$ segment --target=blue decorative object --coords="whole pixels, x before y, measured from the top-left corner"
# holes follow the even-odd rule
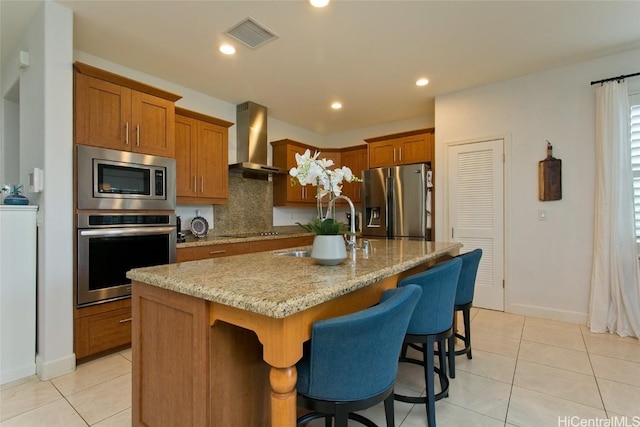
[[[13,189],[9,195],[5,198],[3,203],[6,205],[28,205],[29,203],[28,199],[24,196],[20,194],[22,186],[13,186]]]

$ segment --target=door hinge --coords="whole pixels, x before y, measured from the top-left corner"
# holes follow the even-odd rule
[[[503,278],[502,283],[503,290],[505,287],[505,281]]]
[[[504,164],[506,162],[506,158],[504,152],[502,155],[502,160]]]
[[[454,236],[454,227],[452,227],[451,230],[451,237],[453,240]]]

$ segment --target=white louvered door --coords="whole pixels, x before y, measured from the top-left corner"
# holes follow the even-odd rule
[[[504,182],[504,140],[494,140],[447,146],[448,169],[447,173],[448,191],[448,211],[449,239],[463,243],[461,254],[480,247],[483,251],[476,282],[473,306],[503,311],[504,307]]]

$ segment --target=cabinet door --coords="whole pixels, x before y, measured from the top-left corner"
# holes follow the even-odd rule
[[[115,84],[81,74],[75,73],[75,141],[79,144],[96,146],[113,149],[130,151],[131,141],[127,130],[131,131],[131,90]]]
[[[349,167],[354,175],[362,179],[362,171],[367,169],[367,149],[364,148],[356,150],[348,151],[342,153],[342,157],[343,165]],[[361,182],[353,182],[351,183],[345,183],[343,189],[346,195],[355,203],[361,203]]]
[[[340,151],[332,150],[327,150],[325,151],[317,150],[321,152],[320,153],[319,157],[320,159],[324,158],[328,160],[332,160],[334,166],[330,168],[333,169],[336,167],[341,167],[345,164],[342,160]]]
[[[200,122],[198,130],[197,147],[197,168],[198,174],[197,179],[198,193],[200,197],[221,198],[227,198],[228,192],[228,153],[225,128],[204,122]]]
[[[165,99],[137,91],[132,91],[132,117],[133,127],[130,131],[130,139],[133,139],[132,151],[148,154],[173,158],[175,155],[175,132],[174,128],[175,118],[175,107],[174,103]]]
[[[123,346],[131,342],[131,308],[128,307],[80,318],[75,320],[76,347],[75,352],[78,359],[108,350]]]
[[[428,136],[433,135],[429,133],[427,134],[423,134],[400,138],[397,142],[400,155],[398,157],[398,164],[409,164],[427,162],[431,161],[430,148],[427,142]]]
[[[396,158],[394,141],[389,140],[387,141],[380,141],[369,143],[368,147],[369,159],[369,167],[372,168],[390,166],[396,165]]]
[[[360,176],[360,161],[358,155],[358,151],[355,150],[351,151],[346,151],[341,154],[342,166],[349,167],[354,175]],[[350,198],[356,204],[356,186],[360,183],[355,183],[343,182],[343,187],[342,192],[345,196]]]
[[[177,115],[175,117],[175,148],[176,170],[176,193],[177,197],[191,197],[196,196],[196,175],[197,171],[196,166],[197,154],[195,144],[195,140],[197,132],[197,121],[188,117]]]
[[[287,185],[287,202],[307,202],[308,200],[307,194],[309,191],[309,185],[305,186],[301,186],[298,182],[294,185]],[[287,146],[287,170],[297,165],[295,157],[295,153],[302,154],[300,147],[292,146]],[[286,176],[288,184],[290,177]],[[315,197],[315,191],[313,196]],[[315,202],[315,198],[312,200]]]

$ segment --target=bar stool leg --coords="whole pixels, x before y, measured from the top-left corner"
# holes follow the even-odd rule
[[[434,370],[434,342],[433,337],[427,337],[426,341],[423,345],[424,374],[427,394],[426,411],[427,419],[429,427],[436,427],[435,416]]]

